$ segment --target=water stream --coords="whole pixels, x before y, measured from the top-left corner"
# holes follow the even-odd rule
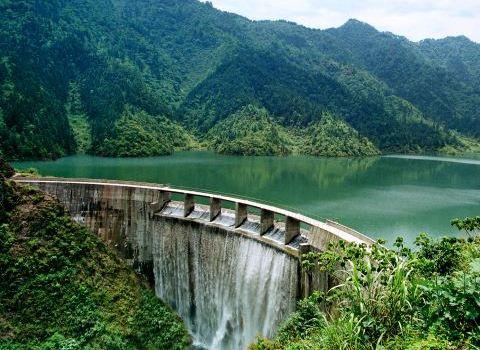
[[[173,307],[185,321],[193,337],[195,346],[211,350],[243,350],[260,334],[267,336],[272,336],[279,324],[294,309],[297,292],[298,278],[298,264],[297,260],[272,248],[250,239],[243,238],[231,233],[227,235],[196,226],[185,229],[185,225],[166,222],[154,228],[153,245],[155,288],[158,296]]]

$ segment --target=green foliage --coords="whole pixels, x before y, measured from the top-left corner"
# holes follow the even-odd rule
[[[29,168],[21,170],[16,170],[16,171],[20,176],[27,177],[39,177],[40,175],[38,169],[32,167],[30,168]]]
[[[477,58],[480,54],[480,46],[463,36],[458,37],[449,37],[439,40],[428,39],[420,42],[420,48],[423,54],[455,75],[461,80],[467,83],[472,83],[478,87],[480,84],[480,63]]]
[[[415,242],[418,247],[422,249],[417,253],[418,265],[418,269],[424,273],[431,275],[435,273],[444,276],[449,275],[465,266],[470,257],[465,255],[464,243],[456,238],[447,238],[437,241],[433,239],[423,232],[416,238]]]
[[[82,105],[78,83],[71,82],[69,86],[67,101],[65,107],[70,127],[71,127],[76,145],[76,152],[83,154],[90,150],[92,142],[92,134],[90,125]]]
[[[77,151],[116,155],[113,148],[118,141],[117,124],[127,106],[132,106],[152,116],[165,116],[202,136],[219,122],[250,104],[265,108],[279,126],[302,128],[319,121],[326,111],[344,120],[362,136],[368,138],[381,152],[408,152],[457,151],[462,136],[479,137],[479,46],[465,38],[453,38],[443,41],[427,41],[417,44],[387,33],[381,33],[363,23],[352,21],[337,29],[313,30],[282,21],[252,22],[242,17],[216,10],[212,5],[193,0],[137,1],[50,1],[19,0],[0,2],[0,32],[3,39],[0,60],[0,151],[7,158],[54,158]],[[274,153],[280,150],[271,148],[270,141],[258,135],[226,151],[233,153]],[[131,154],[155,154],[144,144],[153,138],[140,127],[140,147]],[[352,144],[354,154],[365,147],[371,152],[373,148],[363,141]],[[261,141],[259,150],[250,148],[253,141]],[[345,153],[340,142],[332,152]],[[318,150],[318,142],[311,141],[310,149]],[[169,144],[158,154],[172,152]],[[451,134],[450,129],[458,130],[458,134]]]
[[[392,89],[393,94],[410,102],[420,110],[424,116],[459,131],[478,136],[480,121],[477,107],[480,100],[480,96],[474,80],[478,80],[478,59],[480,54],[479,45],[472,42],[464,37],[452,38],[443,42],[451,41],[455,45],[469,46],[471,49],[468,60],[462,52],[452,50],[446,45],[442,48],[424,49],[429,44],[415,44],[402,37],[379,32],[372,27],[359,21],[351,20],[335,31],[330,31],[333,40],[342,42],[343,49],[341,55],[343,59],[348,59],[378,77]],[[460,63],[469,68],[474,68],[471,72],[473,80],[468,81],[459,77],[458,71],[445,67],[443,56],[446,51]],[[329,50],[335,50],[338,56],[339,50],[332,46]],[[441,40],[436,43],[443,47]]]
[[[300,153],[318,156],[327,156],[344,157],[376,155],[380,154],[379,150],[366,138],[359,135],[359,133],[345,122],[339,119],[334,118],[328,114],[324,114],[319,122],[314,123],[301,132],[302,142],[300,149]]]
[[[424,281],[421,286],[423,290],[422,296],[427,302],[418,306],[427,328],[437,333],[443,334],[451,340],[457,342],[471,343],[477,346],[480,346],[480,292],[479,288],[480,280],[480,257],[471,261],[469,267],[464,271],[456,271],[450,276],[435,276],[430,280]]]
[[[127,107],[122,116],[115,124],[114,135],[112,138],[107,138],[99,149],[100,154],[107,156],[127,157],[150,156],[165,155],[172,154],[174,150],[178,150],[191,148],[194,143],[193,138],[179,125],[162,116],[158,117],[152,117],[143,111]]]
[[[278,340],[283,343],[306,337],[309,334],[319,328],[323,328],[326,323],[325,315],[323,313],[321,309],[323,298],[324,296],[319,292],[314,292],[311,296],[298,302],[297,310],[289,316],[288,320],[282,325],[278,332]]]
[[[8,178],[12,177],[15,173],[14,169],[6,162],[5,161],[0,154],[0,176],[7,178]]]
[[[91,132],[90,127],[86,118],[84,115],[69,115],[68,120],[73,133],[76,146],[76,152],[80,154],[84,154],[89,151],[92,143],[91,138]]]
[[[463,230],[470,234],[471,233],[480,230],[480,216],[475,216],[477,217],[469,217],[462,219],[456,219],[452,220],[452,225],[456,227],[458,229],[462,231]]]
[[[206,136],[207,142],[210,142],[213,149],[219,153],[239,155],[284,155],[290,153],[289,147],[292,142],[288,137],[285,131],[270,118],[266,109],[261,108],[251,105],[241,109],[225,120],[220,122],[208,132]]]
[[[310,271],[328,272],[336,285],[324,296],[318,294],[300,302],[298,309],[285,323],[273,340],[260,339],[257,343],[251,346],[251,350],[268,349],[310,350],[341,349],[361,350],[374,349],[394,350],[407,349],[474,349],[480,347],[480,237],[472,237],[467,240],[455,238],[432,239],[423,233],[416,241],[418,248],[414,251],[404,246],[402,238],[397,239],[392,250],[383,247],[380,242],[368,247],[341,242],[331,244],[324,253],[310,253],[302,258],[302,267]],[[476,220],[465,218],[470,223]]]
[[[185,349],[189,344],[190,338],[180,319],[147,288],[145,283],[120,258],[101,242],[99,238],[72,221],[65,213],[61,206],[49,196],[30,187],[18,187],[12,182],[2,182],[1,193],[6,198],[0,221],[0,349],[139,349]]]
[[[308,155],[336,157],[379,155],[379,151],[367,138],[363,137],[345,122],[325,113],[319,122],[314,122],[306,128],[284,128],[277,124],[265,108],[261,108],[253,105],[249,105],[242,108],[224,120],[219,122],[205,135],[206,143],[218,153],[240,155],[283,155],[295,152]]]

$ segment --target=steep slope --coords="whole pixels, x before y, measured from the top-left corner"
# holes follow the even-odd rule
[[[387,87],[366,72],[345,64],[341,64],[324,57],[318,57],[316,61],[306,66],[290,60],[282,55],[280,49],[265,51],[241,51],[233,58],[222,65],[188,95],[181,109],[182,115],[186,116],[188,125],[193,125],[201,130],[208,128],[246,104],[254,103],[263,106],[283,125],[305,127],[312,121],[318,121],[324,111],[329,111],[344,119],[382,150],[389,152],[410,150],[415,151],[435,150],[449,143],[457,144],[456,140],[432,122],[425,119],[420,111],[404,100],[393,95]]]
[[[478,92],[480,88],[480,45],[473,42],[463,35],[458,37],[448,37],[444,39],[437,40],[429,39],[421,41],[418,46],[422,53],[437,64],[442,66],[464,82],[476,86]]]
[[[184,349],[190,344],[190,338],[181,320],[150,291],[145,282],[96,236],[72,221],[55,199],[44,193],[27,186],[18,186],[2,175],[12,173],[0,160],[0,350],[42,349]]]
[[[283,21],[254,21],[214,9],[210,4],[192,0],[97,0],[56,0],[45,2],[30,0],[0,1],[0,151],[9,158],[55,157],[88,147],[91,153],[101,154],[105,148],[105,142],[115,137],[115,124],[128,104],[154,117],[174,119],[201,135],[219,121],[245,105],[253,103],[264,107],[283,125],[305,126],[328,111],[344,119],[383,151],[436,150],[448,144],[459,145],[447,128],[474,135],[479,133],[478,103],[480,94],[467,79],[460,79],[440,61],[432,59],[416,44],[390,34],[380,33],[370,26],[352,20],[339,29],[323,31],[310,29]],[[82,118],[69,116],[69,100],[72,85],[76,87]],[[402,114],[402,107],[408,104],[417,111],[414,119]],[[464,63],[475,75],[475,54]]]
[[[480,132],[480,111],[477,107],[480,103],[480,95],[478,90],[471,84],[458,78],[455,74],[425,57],[415,44],[402,37],[396,36],[390,33],[382,33],[367,24],[355,20],[351,20],[341,27],[327,32],[335,38],[335,43],[341,43],[348,54],[335,54],[337,47],[333,47],[330,53],[343,60],[364,68],[383,81],[393,90],[394,94],[409,101],[419,108],[425,116],[442,123],[449,127],[478,136]],[[479,61],[480,56],[476,56]]]

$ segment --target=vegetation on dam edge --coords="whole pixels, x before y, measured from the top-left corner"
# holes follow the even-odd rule
[[[251,346],[250,350],[463,350],[480,349],[480,237],[473,235],[480,230],[480,217],[452,221],[454,226],[467,232],[469,238],[463,239],[451,237],[435,240],[423,233],[417,237],[415,251],[405,247],[401,238],[396,239],[393,250],[387,249],[379,242],[368,250],[364,247],[342,243],[332,244],[325,253],[311,253],[302,261],[305,268],[329,272],[339,285],[326,293],[316,292],[310,297],[299,302],[298,308],[283,325],[273,340],[260,338],[257,343]]]
[[[0,350],[30,349],[34,350],[59,349],[185,349],[190,343],[190,337],[181,319],[168,307],[161,302],[148,287],[147,282],[140,277],[96,236],[67,217],[61,206],[51,196],[27,186],[20,186],[4,177],[12,175],[12,169],[0,159]]]

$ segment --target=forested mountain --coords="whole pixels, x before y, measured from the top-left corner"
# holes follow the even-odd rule
[[[480,87],[480,45],[470,41],[467,37],[461,36],[459,37],[449,37],[439,40],[434,40],[430,39],[421,41],[419,47],[423,54],[433,61],[455,75],[459,79],[468,84],[472,84],[477,90],[477,94]]]
[[[436,151],[446,147],[460,149],[466,144],[464,137],[480,137],[480,46],[463,37],[414,43],[392,34],[379,32],[369,25],[353,20],[338,29],[316,30],[283,21],[251,21],[240,16],[215,10],[210,4],[192,0],[0,0],[0,151],[8,158],[56,157],[85,149],[90,153],[116,155],[118,142],[125,142],[125,127],[132,125],[132,110],[137,128],[156,120],[160,124],[140,138],[145,142],[131,154],[157,154],[146,146],[152,137],[165,144],[157,153],[167,153],[180,146],[162,137],[186,129],[188,133],[209,144],[208,131],[220,121],[241,114],[244,106],[253,105],[266,109],[272,121],[294,134],[298,130],[319,130],[311,126],[320,121],[325,113],[331,114],[340,125],[347,124],[383,152],[409,152]],[[191,143],[191,135],[186,135],[182,145]],[[135,137],[134,132],[128,132],[128,141]],[[312,154],[326,154],[320,148]]]

